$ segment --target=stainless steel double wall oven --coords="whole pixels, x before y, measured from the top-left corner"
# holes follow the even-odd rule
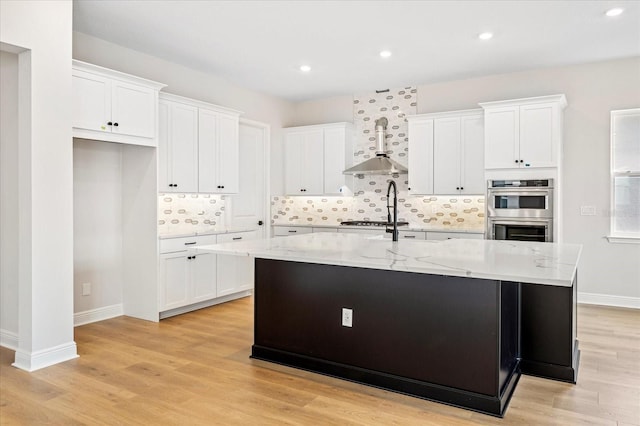
[[[487,207],[486,238],[497,240],[513,240],[547,242],[553,241],[553,179],[530,179],[528,180],[489,180],[487,192]]]

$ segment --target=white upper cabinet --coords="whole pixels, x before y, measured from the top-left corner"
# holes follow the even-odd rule
[[[199,154],[198,158],[199,180],[199,191],[207,193],[239,193],[239,142],[238,138],[239,116],[226,114],[211,110],[200,108],[199,113]]]
[[[554,95],[541,97],[482,103],[485,114],[485,169],[534,168],[557,168],[562,156],[562,112],[567,103],[564,95]]]
[[[239,192],[239,112],[179,96],[162,93],[160,94],[159,159],[159,190],[163,192],[192,192],[229,194]]]
[[[160,123],[159,130],[159,191],[166,192],[198,192],[198,108],[181,103],[161,99],[159,105],[159,119]]]
[[[408,171],[409,193],[413,195],[433,194],[434,187],[433,176],[434,133],[434,121],[432,118],[420,116],[409,116],[408,121],[409,146]]]
[[[348,123],[337,123],[333,124],[307,126],[284,129],[285,153],[285,192],[289,195],[339,195],[348,178],[341,173],[350,166],[350,162],[353,157],[352,145],[353,133],[352,126]]]
[[[460,194],[484,194],[486,187],[484,179],[484,117],[482,113],[461,117],[461,168],[460,183],[461,187]]]
[[[73,137],[150,146],[157,146],[158,91],[165,85],[159,83],[89,64],[73,60],[72,82],[73,96]]]
[[[484,193],[483,138],[483,121],[482,110],[470,110],[425,114],[409,117],[409,190],[412,195],[431,195],[480,194]]]

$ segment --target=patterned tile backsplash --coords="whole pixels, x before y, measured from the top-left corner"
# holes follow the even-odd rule
[[[200,233],[210,231],[219,231],[224,229],[225,195],[199,194],[186,194],[168,193],[166,194],[159,194],[158,205],[158,231],[160,235],[169,235],[195,233]]]
[[[385,193],[369,192],[352,197],[323,197],[287,196],[273,197],[271,203],[272,225],[305,225],[338,226],[341,221],[354,220],[387,220],[387,198]],[[484,230],[484,196],[446,196],[416,197],[406,196],[406,192],[398,195],[398,220],[408,222],[410,228],[466,230]]]
[[[375,135],[375,121],[382,117],[386,117],[388,121],[386,132],[386,152],[388,156],[406,167],[408,163],[408,124],[406,116],[417,114],[417,89],[413,87],[398,88],[381,93],[370,93],[355,95],[353,102],[353,118],[355,129],[354,155],[353,164],[358,164],[375,155],[376,140]],[[356,176],[352,190],[355,196],[361,196],[368,192],[386,193],[388,176],[372,176]],[[407,191],[408,184],[406,175],[394,175],[399,191]]]

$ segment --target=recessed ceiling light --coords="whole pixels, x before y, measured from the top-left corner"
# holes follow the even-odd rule
[[[299,67],[302,72],[309,72],[311,69],[311,67],[307,65],[303,65]]]
[[[484,32],[478,35],[478,37],[479,39],[484,40],[488,40],[492,38],[493,36],[494,35],[490,32]]]
[[[380,52],[380,56],[384,58],[387,58],[391,56],[392,54],[391,52],[387,50],[384,50]]]
[[[624,9],[620,8],[612,8],[606,12],[606,16],[611,17],[617,16],[623,13]]]

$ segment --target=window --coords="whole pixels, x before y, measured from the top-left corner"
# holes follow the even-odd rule
[[[611,221],[611,232],[610,241],[619,242],[640,242],[640,109],[611,111],[611,169],[612,191],[611,206],[612,210]]]

